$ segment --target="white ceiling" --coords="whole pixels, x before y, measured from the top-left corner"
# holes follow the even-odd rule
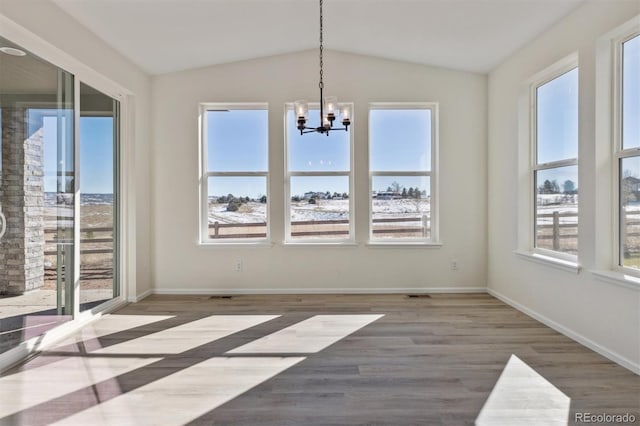
[[[0,53],[0,94],[4,95],[9,94],[55,94],[57,87],[57,67],[40,59],[31,53],[20,57]],[[10,47],[19,48],[21,47],[1,37],[0,38],[0,45]]]
[[[319,12],[318,0],[52,0],[60,7],[110,45],[150,74],[159,74],[186,69],[317,48]],[[325,47],[329,49],[469,71],[485,73],[578,6],[584,0],[325,0],[324,8],[325,26]]]

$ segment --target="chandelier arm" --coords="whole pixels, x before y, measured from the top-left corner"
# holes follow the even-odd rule
[[[327,134],[332,131],[345,131],[349,129],[347,127],[335,128],[317,127],[319,128],[308,127],[304,127],[304,129],[300,130],[302,135],[303,134],[312,133],[316,133]]]

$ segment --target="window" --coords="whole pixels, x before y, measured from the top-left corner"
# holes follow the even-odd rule
[[[202,104],[201,109],[201,156],[202,160],[201,197],[201,242],[249,242],[267,239],[269,228],[267,224],[268,176],[268,108],[266,104]]]
[[[370,240],[381,242],[434,242],[438,240],[437,235],[436,183],[437,175],[437,105],[432,103],[419,104],[371,104],[369,116],[370,184]]]
[[[532,110],[533,158],[532,176],[535,196],[534,221],[534,248],[557,257],[573,260],[577,257],[578,241],[578,69],[575,60],[571,60],[570,64],[552,73],[547,73],[542,80],[532,86],[532,94],[533,106]]]
[[[616,155],[618,166],[619,234],[619,266],[640,270],[640,119],[640,34],[636,33],[618,44],[616,71],[617,88],[615,129],[616,141]]]
[[[119,235],[121,195],[119,188],[120,174],[119,160],[120,154],[120,102],[108,95],[88,85],[80,82],[79,151],[80,171],[91,171],[87,173],[80,173],[79,181],[80,207],[79,211],[80,229],[80,273],[79,277],[81,302],[79,310],[84,311],[92,308],[98,303],[119,295]],[[54,166],[56,159],[54,153],[52,158],[46,159],[51,161]],[[55,168],[47,167],[45,162],[45,170]]]
[[[353,127],[346,131],[333,131],[326,135],[315,133],[301,135],[297,129],[292,104],[288,104],[286,111],[286,190],[285,194],[286,204],[285,210],[286,218],[286,241],[291,242],[330,243],[348,242],[353,240],[353,201],[351,196],[353,187],[352,166]],[[315,127],[319,125],[319,107],[310,108],[308,126]]]

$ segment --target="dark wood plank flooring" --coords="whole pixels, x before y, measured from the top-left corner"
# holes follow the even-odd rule
[[[0,424],[44,425],[67,418],[77,412],[139,388],[211,358],[229,356],[229,351],[317,315],[360,314],[382,314],[382,317],[318,352],[312,353],[280,354],[276,356],[304,356],[304,360],[245,391],[240,395],[191,419],[189,425],[467,425],[474,423],[511,356],[516,356],[570,398],[570,413],[567,423],[572,425],[575,413],[633,413],[640,425],[640,377],[486,294],[434,294],[429,297],[412,298],[402,295],[307,295],[233,296],[230,300],[205,296],[153,296],[124,308],[113,315],[168,315],[172,318],[87,340],[81,344],[54,349],[3,375],[0,381],[22,371],[53,364],[70,356],[88,356],[92,350],[111,346],[213,315],[279,315],[273,319],[184,352],[163,354],[162,359],[117,377],[117,386],[108,392],[104,382],[54,398],[0,419]],[[104,389],[97,402],[96,387]],[[165,402],[171,405],[171,397],[164,394]],[[273,355],[253,354],[257,358]]]

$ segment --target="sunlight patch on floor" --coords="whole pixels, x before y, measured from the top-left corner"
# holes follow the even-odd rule
[[[213,357],[114,397],[113,388],[102,403],[100,395],[95,395],[95,405],[61,420],[57,424],[64,425],[92,424],[135,425],[144,424],[181,425],[192,421],[304,360],[302,356],[276,357],[274,353],[292,354],[317,353],[385,315],[317,315],[228,352],[235,354],[250,354],[255,356]],[[0,378],[0,388],[7,397],[0,401],[0,419],[111,379],[116,387],[118,376],[136,370],[143,375],[145,367],[163,359],[153,355],[182,353],[279,317],[279,315],[214,315],[94,350],[87,344],[85,356],[76,356],[22,371]],[[126,316],[110,315],[93,324],[65,342],[67,344],[89,339],[94,345],[98,338],[170,318],[170,316]],[[139,355],[155,356],[141,359]]]
[[[217,340],[246,329],[276,318],[278,315],[214,315],[164,330],[93,351],[94,354],[177,354]]]
[[[0,398],[0,420],[4,417],[55,399],[79,390],[143,367],[161,359],[159,358],[95,358],[73,357],[39,367],[29,369],[0,378],[0,388],[2,392],[2,398]]]
[[[315,353],[342,339],[363,327],[383,317],[384,315],[355,315],[317,315],[308,319],[232,350],[227,353],[250,354],[269,353]]]
[[[477,426],[515,426],[519,425],[536,426],[568,425],[570,403],[571,399],[538,373],[516,356],[512,354],[502,373],[480,413],[476,421]]]
[[[80,330],[69,338],[61,342],[54,347],[55,349],[80,342],[84,342],[117,333],[169,319],[174,318],[174,316],[160,315],[128,315],[110,314],[102,317],[97,321],[95,321],[85,326]]]
[[[135,425],[151,425],[176,426],[186,424],[214,409],[305,359],[301,357],[271,357],[249,358],[233,357],[235,358],[212,358],[131,391],[68,417],[54,424],[58,425],[112,425],[116,426]]]

